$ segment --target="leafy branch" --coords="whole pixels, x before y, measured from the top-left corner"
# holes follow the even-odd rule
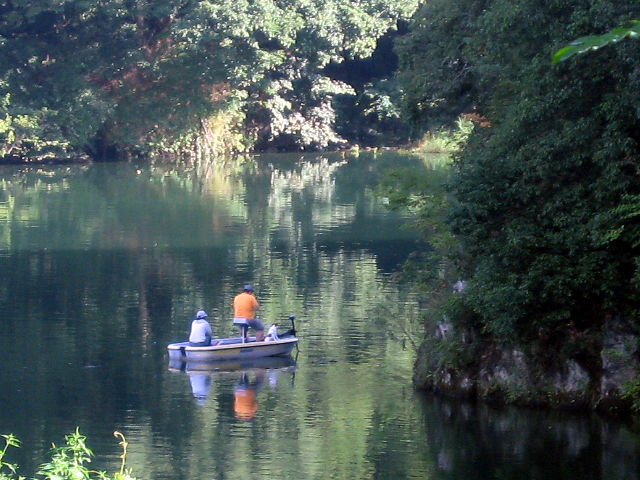
[[[632,20],[630,27],[622,27],[616,28],[602,35],[593,35],[581,37],[573,41],[568,45],[556,51],[552,56],[553,63],[558,63],[564,61],[573,56],[587,52],[591,50],[596,50],[607,45],[618,42],[626,38],[637,38],[640,34],[640,20]]]

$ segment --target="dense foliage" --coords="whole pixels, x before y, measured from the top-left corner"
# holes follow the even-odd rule
[[[334,132],[335,114],[333,99],[337,94],[356,94],[349,84],[331,79],[325,70],[329,63],[368,57],[374,52],[376,41],[414,11],[418,0],[398,3],[388,0],[347,1],[327,0],[255,0],[239,1],[121,0],[106,2],[91,0],[36,0],[20,2],[0,1],[0,156],[31,157],[54,156],[82,150],[94,156],[123,152],[167,151],[193,147],[194,137],[210,134],[216,125],[206,122],[220,114],[226,128],[245,122],[252,140],[268,145],[285,136],[287,145],[322,147],[344,141]]]
[[[432,129],[442,124],[450,123],[461,113],[470,113],[479,100],[477,94],[479,86],[480,72],[473,68],[469,55],[473,40],[470,34],[477,28],[475,22],[487,2],[483,0],[464,0],[457,2],[445,0],[432,0],[423,4],[413,19],[409,33],[396,42],[399,59],[399,67],[398,78],[404,90],[404,115],[419,130]]]
[[[606,32],[639,16],[640,2],[587,1],[468,1],[462,3],[436,1],[423,8],[413,21],[412,32],[399,47],[407,107],[412,117],[424,125],[444,111],[451,119],[461,113],[470,113],[481,119],[463,152],[456,157],[450,189],[454,199],[449,208],[449,224],[461,244],[461,250],[450,256],[460,277],[469,281],[465,296],[456,296],[456,303],[463,302],[467,313],[457,315],[489,338],[532,346],[557,344],[577,360],[587,359],[607,317],[620,314],[637,326],[640,281],[637,233],[640,147],[640,75],[640,48],[637,42],[620,42],[589,54],[588,62],[578,56],[555,66],[551,61],[552,53],[576,37]],[[416,60],[417,48],[436,53],[436,57]],[[457,25],[452,36],[447,29],[448,24]]]

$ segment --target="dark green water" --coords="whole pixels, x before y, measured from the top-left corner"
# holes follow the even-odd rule
[[[402,226],[407,219],[388,211],[373,190],[386,169],[398,166],[425,168],[418,159],[388,154],[343,158],[339,156],[264,156],[243,166],[186,168],[129,164],[0,169],[0,433],[15,433],[24,447],[9,452],[8,460],[20,464],[19,473],[30,476],[48,456],[51,443],[64,444],[64,435],[79,427],[96,455],[94,469],[119,470],[121,451],[113,431],[122,431],[129,442],[127,462],[139,479],[492,479],[548,478],[553,479],[638,479],[640,441],[626,426],[591,416],[512,409],[493,409],[416,394],[411,387],[412,341],[421,338],[416,300],[393,283],[393,273],[416,246],[416,235]],[[247,281],[255,285],[266,323],[296,314],[301,345],[295,361],[203,371],[171,368],[165,345],[185,338],[196,309],[205,308],[217,336],[232,334],[231,299]],[[236,404],[236,394],[242,381],[255,397],[249,408]]]

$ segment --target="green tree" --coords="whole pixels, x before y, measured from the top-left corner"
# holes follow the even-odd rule
[[[543,2],[494,0],[486,3],[477,18],[449,41],[438,35],[444,51],[453,49],[465,37],[467,62],[473,73],[475,111],[487,119],[485,128],[476,128],[463,152],[456,159],[450,189],[455,199],[448,220],[462,247],[461,274],[470,281],[465,301],[477,328],[494,339],[530,344],[554,341],[580,359],[589,354],[585,335],[595,338],[608,314],[622,313],[633,319],[639,292],[636,269],[637,243],[631,238],[611,234],[620,231],[619,217],[613,212],[640,188],[636,167],[639,160],[638,79],[635,74],[639,60],[637,46],[622,41],[612,48],[595,51],[591,63],[565,62],[550,69],[548,53],[575,37],[625,23],[638,15],[638,5],[601,0],[589,3],[557,1]],[[424,69],[402,71],[413,79],[436,77],[423,91],[440,89],[432,62]],[[457,8],[444,6],[445,11],[455,16]],[[414,101],[415,111],[429,113]],[[433,38],[426,32],[421,32],[423,38]]]
[[[329,62],[372,55],[377,39],[395,27],[399,18],[408,18],[417,5],[417,0],[397,4],[389,0],[341,1],[246,0],[242,1],[119,0],[110,2],[93,0],[0,2],[0,89],[1,107],[0,142],[4,155],[25,156],[44,156],[49,148],[53,156],[83,150],[94,156],[121,151],[136,153],[190,149],[195,139],[207,132],[206,120],[220,114],[236,123],[246,120],[252,136],[270,142],[279,137],[288,137],[287,143],[305,147],[322,147],[342,141],[334,131],[335,115],[333,100],[336,94],[352,93],[349,85],[333,80],[323,71]]]
[[[475,47],[472,33],[479,27],[478,20],[488,2],[484,0],[464,0],[460,2],[452,2],[445,0],[434,0],[423,4],[413,17],[410,26],[410,32],[396,42],[396,49],[399,59],[398,80],[404,93],[403,104],[404,116],[419,130],[435,129],[443,124],[453,124],[460,114],[474,111],[480,99],[480,77],[475,67],[472,52]]]

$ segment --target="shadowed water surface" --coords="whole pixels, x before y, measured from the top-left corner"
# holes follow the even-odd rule
[[[96,454],[93,468],[118,471],[120,450],[112,431],[120,430],[130,443],[126,460],[139,479],[436,479],[544,478],[549,479],[638,479],[639,440],[626,426],[591,416],[513,409],[494,409],[420,395],[411,390],[412,341],[419,341],[421,334],[416,299],[393,281],[393,273],[418,245],[416,233],[403,227],[407,219],[388,210],[374,188],[389,168],[427,169],[420,159],[390,153],[376,156],[264,156],[239,165],[181,167],[143,164],[120,164],[0,169],[0,349],[3,367],[0,373],[0,433],[15,433],[24,445],[7,456],[29,477],[46,458],[52,441],[59,445],[77,425]],[[294,359],[203,368],[169,363],[165,345],[185,338],[195,311],[205,308],[217,336],[232,335],[231,299],[247,281],[255,284],[265,322],[285,322],[289,314],[296,314],[301,346]],[[445,173],[433,167],[430,173],[438,178]]]

